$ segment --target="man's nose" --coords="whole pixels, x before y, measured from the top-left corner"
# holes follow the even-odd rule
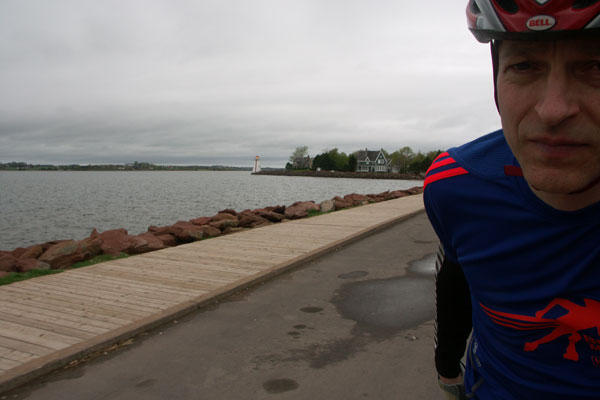
[[[560,71],[553,71],[548,74],[544,87],[540,91],[538,100],[535,109],[541,121],[548,126],[555,126],[567,119],[575,115],[579,112],[579,107],[575,93],[572,84],[570,84],[568,75]]]

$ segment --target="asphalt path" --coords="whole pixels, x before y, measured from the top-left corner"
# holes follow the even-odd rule
[[[58,400],[69,399],[87,400],[184,399],[212,400],[285,399],[441,399],[433,364],[434,262],[438,243],[425,215],[422,213],[390,228],[348,245],[251,289],[244,290],[233,296],[152,331],[138,335],[117,348],[100,354],[95,358],[55,372],[1,396],[2,399]]]

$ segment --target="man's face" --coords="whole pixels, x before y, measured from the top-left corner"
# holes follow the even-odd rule
[[[499,51],[499,66],[497,86],[499,107],[505,138],[522,168],[526,180],[535,190],[560,195],[581,191],[600,178],[600,40],[583,41],[551,41],[547,42],[505,41],[501,43]]]

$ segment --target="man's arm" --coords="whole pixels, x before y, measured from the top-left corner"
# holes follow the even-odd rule
[[[460,362],[465,352],[467,340],[472,329],[470,289],[460,266],[450,261],[444,257],[436,277],[436,339],[435,360],[436,368],[441,380],[446,383],[456,383],[462,380]]]

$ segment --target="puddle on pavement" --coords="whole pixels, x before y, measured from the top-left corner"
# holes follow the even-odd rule
[[[338,275],[338,278],[343,279],[356,279],[364,277],[368,275],[368,272],[366,271],[355,271],[351,272]]]
[[[428,276],[434,276],[436,267],[435,263],[436,263],[437,253],[433,253],[426,256],[419,260],[412,262],[409,267],[407,271],[421,275]]]
[[[310,306],[308,307],[304,307],[299,310],[306,313],[317,313],[323,311],[323,308]]]
[[[263,387],[267,392],[272,394],[281,393],[297,389],[299,386],[297,382],[291,379],[273,379],[263,383]]]
[[[342,317],[356,321],[358,330],[370,333],[378,337],[387,337],[395,334],[399,331],[414,327],[433,318],[434,314],[434,281],[436,253],[433,253],[410,263],[405,276],[382,279],[351,282],[342,285],[332,300]]]

